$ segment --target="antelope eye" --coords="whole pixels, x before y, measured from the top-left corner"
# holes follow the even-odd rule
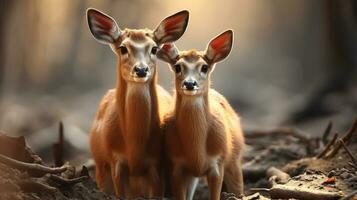
[[[176,73],[180,73],[181,72],[181,68],[180,64],[176,64],[175,66],[174,64],[175,71]]]
[[[202,65],[201,70],[202,73],[207,73],[208,69],[208,65]]]
[[[157,51],[158,51],[158,47],[154,46],[151,50],[151,53],[155,55],[156,55]]]
[[[120,46],[119,48],[122,55],[126,54],[127,52],[128,54],[128,51],[126,47],[124,46]]]

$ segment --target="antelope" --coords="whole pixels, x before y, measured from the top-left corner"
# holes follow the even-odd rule
[[[175,83],[174,106],[173,110],[168,112],[164,118],[165,146],[168,158],[170,162],[170,174],[172,193],[176,199],[183,200],[187,198],[191,200],[193,196],[192,191],[198,177],[206,177],[209,189],[210,199],[216,200],[220,199],[220,194],[223,180],[228,191],[238,195],[243,195],[243,181],[241,163],[242,152],[244,147],[244,139],[239,117],[225,98],[225,97],[210,87],[210,78],[216,63],[221,61],[227,57],[231,51],[233,40],[233,31],[227,30],[210,41],[205,51],[190,50],[188,51],[179,51],[174,44],[165,44],[157,54],[158,58],[168,63],[175,74]]]
[[[108,91],[101,101],[90,133],[90,149],[96,165],[96,181],[100,190],[109,193],[114,190],[117,197],[131,197],[142,196],[157,197],[162,196],[163,192],[162,162],[163,132],[160,128],[164,111],[166,110],[172,98],[169,93],[157,84],[157,59],[156,54],[162,44],[178,40],[184,33],[188,23],[189,13],[185,10],[165,18],[154,30],[146,29],[127,29],[121,30],[113,18],[95,9],[89,8],[87,12],[87,18],[90,31],[96,40],[101,43],[109,45],[116,55],[118,61],[116,77],[117,79],[115,88]]]

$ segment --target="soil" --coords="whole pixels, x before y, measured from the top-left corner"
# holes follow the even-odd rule
[[[305,138],[295,134],[270,134],[272,131],[266,131],[267,134],[247,134],[246,140],[247,146],[245,153],[243,169],[245,182],[245,197],[236,197],[232,194],[222,192],[221,199],[230,200],[238,199],[253,200],[263,200],[276,198],[276,187],[292,188],[298,190],[302,190],[305,196],[297,196],[301,199],[315,199],[313,195],[323,193],[329,195],[337,195],[333,199],[339,199],[357,190],[357,167],[353,162],[350,156],[344,148],[340,149],[337,154],[330,158],[315,158],[326,146],[328,142],[323,142],[321,137],[313,138],[309,137]],[[94,179],[90,177],[74,183],[67,184],[51,178],[50,174],[35,176],[22,168],[16,167],[6,162],[0,160],[0,199],[20,199],[28,200],[39,199],[56,199],[60,200],[75,199],[115,199],[114,196],[107,195],[99,191],[95,183]],[[0,154],[25,163],[35,163],[44,165],[40,157],[31,151],[21,139],[8,137],[4,134],[0,134]],[[89,172],[84,168],[80,170],[82,166],[72,166],[67,163],[68,169],[66,172],[54,174],[67,180],[89,175],[94,173],[94,168],[88,165]],[[196,191],[194,199],[208,199],[209,196],[206,182],[202,179]],[[357,133],[354,133],[346,142],[346,146],[355,158],[357,154]],[[279,175],[269,177],[267,171],[272,167],[274,167],[283,173],[286,172],[289,178],[283,181]],[[280,199],[293,199],[296,194],[290,191],[283,191]],[[9,153],[7,145],[10,145],[15,153]],[[339,145],[337,143],[330,148],[333,149]],[[348,199],[357,199],[357,196],[353,196]],[[73,173],[68,173],[69,169],[72,169]],[[327,137],[327,141],[331,140],[331,137]],[[48,186],[50,188],[43,187],[43,185]],[[343,134],[339,137],[343,138]]]

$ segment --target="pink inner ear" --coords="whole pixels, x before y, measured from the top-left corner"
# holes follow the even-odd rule
[[[212,49],[215,49],[213,50],[220,52],[218,51],[224,50],[224,49],[228,43],[228,42],[230,39],[230,35],[228,34],[224,34],[219,37],[213,40],[210,45]]]
[[[177,25],[181,25],[180,23],[184,21],[185,17],[184,19],[184,16],[179,15],[177,16],[171,17],[170,19],[165,22],[165,32],[175,28]]]
[[[113,21],[109,18],[105,16],[95,13],[94,12],[93,16],[95,20],[96,21],[97,21],[99,27],[105,30],[106,30],[110,31],[113,27]]]
[[[164,44],[161,49],[163,50],[161,51],[167,52],[171,50],[169,49],[171,49],[173,45],[169,43],[165,44]]]

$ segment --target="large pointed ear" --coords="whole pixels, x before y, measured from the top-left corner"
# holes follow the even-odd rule
[[[186,10],[184,10],[166,18],[158,25],[154,32],[154,39],[157,44],[161,44],[166,43],[173,42],[177,40],[182,36],[186,29],[188,24],[189,16],[189,12]]]
[[[162,60],[171,64],[174,64],[179,56],[178,51],[176,47],[173,43],[165,43],[156,54],[158,58]]]
[[[113,43],[118,39],[121,34],[121,32],[117,24],[113,18],[103,13],[102,12],[92,8],[88,8],[90,9],[87,9],[87,19],[89,27],[90,30],[95,39],[102,43],[107,44]]]
[[[227,30],[211,40],[207,47],[205,54],[205,59],[212,64],[218,62],[222,60],[228,56],[232,48],[233,40],[233,31],[231,30]]]

